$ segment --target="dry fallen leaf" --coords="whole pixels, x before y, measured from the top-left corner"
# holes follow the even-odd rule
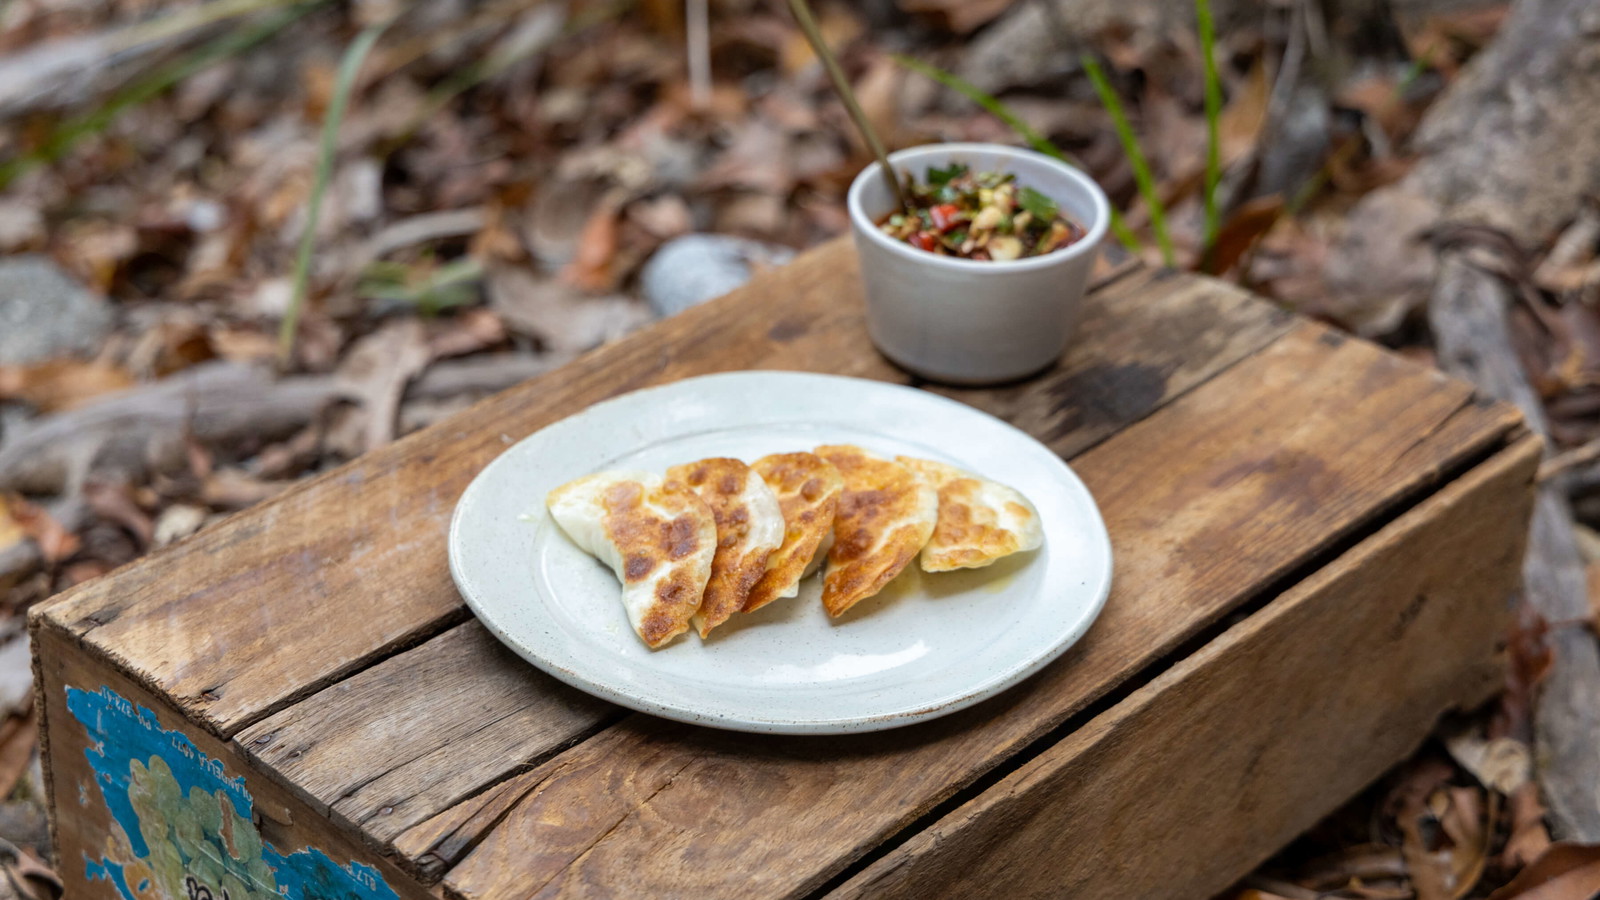
[[[0,495],[0,551],[14,545],[28,537],[27,533],[20,522],[12,515],[10,506],[4,495]]]
[[[1452,900],[1450,853],[1441,849],[1430,849],[1423,833],[1426,812],[1421,809],[1412,809],[1403,813],[1399,821],[1403,837],[1402,852],[1417,900]]]
[[[506,340],[506,330],[499,316],[488,309],[474,307],[448,319],[437,320],[429,325],[431,333],[428,339],[428,348],[434,359],[439,359],[475,353],[498,345]]]
[[[888,56],[882,56],[872,62],[867,70],[854,85],[857,101],[880,140],[892,148],[901,143],[899,105],[906,71]],[[861,157],[869,157],[871,152],[855,128],[847,132]]]
[[[1501,867],[1513,871],[1522,869],[1544,853],[1553,843],[1544,822],[1546,810],[1541,800],[1537,783],[1529,781],[1519,786],[1510,796],[1508,802],[1509,822],[1509,836],[1497,862]]]
[[[1369,884],[1354,878],[1345,888],[1345,892],[1365,900],[1411,900],[1415,895],[1413,891],[1402,883],[1384,884]]]
[[[1451,868],[1449,885],[1452,897],[1456,900],[1466,896],[1481,878],[1487,862],[1494,821],[1499,815],[1499,794],[1489,793],[1485,803],[1484,795],[1479,789],[1471,787],[1452,787],[1437,795],[1447,798],[1447,804],[1439,816],[1440,826],[1452,843],[1450,858]]]
[[[161,377],[216,357],[218,353],[209,340],[206,326],[197,319],[176,319],[159,322],[139,336],[128,356],[128,364],[135,371]]]
[[[83,495],[88,505],[97,515],[126,529],[138,539],[142,548],[149,548],[154,536],[154,523],[134,499],[129,484],[118,482],[92,481],[85,485]]]
[[[561,271],[561,277],[569,283],[584,290],[597,291],[607,290],[615,284],[616,276],[612,264],[618,250],[618,226],[620,203],[613,197],[605,200],[592,212],[579,233],[573,258]]]
[[[1552,845],[1537,859],[1507,884],[1489,896],[1489,900],[1591,900],[1600,889],[1600,845],[1563,842]]]
[[[1203,270],[1211,274],[1219,274],[1232,269],[1249,249],[1272,228],[1283,213],[1284,205],[1281,197],[1273,195],[1253,199],[1241,205],[1219,229],[1212,250],[1204,262]]]
[[[277,353],[277,338],[259,329],[245,327],[236,327],[223,324],[214,326],[207,337],[219,356],[233,362],[253,363],[274,359]]]
[[[12,714],[0,724],[0,796],[9,797],[17,785],[26,774],[38,744],[37,712],[31,700],[21,712]],[[25,671],[31,671],[25,658],[21,663]]]
[[[897,0],[897,4],[903,11],[924,17],[943,29],[963,36],[995,19],[1012,6],[1015,0]]]
[[[18,847],[0,838],[0,889],[9,900],[59,900],[64,894],[64,886],[58,875],[26,847]],[[35,730],[31,725],[23,730],[30,733]]]
[[[422,324],[416,318],[402,318],[389,321],[377,331],[354,342],[340,366],[337,376],[345,391],[360,401],[364,420],[361,432],[363,449],[369,450],[387,443],[394,438],[400,400],[408,383],[433,359]]]
[[[1231,165],[1255,150],[1266,121],[1271,93],[1271,83],[1267,75],[1264,61],[1258,60],[1249,73],[1243,90],[1238,91],[1222,111],[1218,119],[1219,149],[1224,165]]]
[[[129,372],[117,366],[99,362],[90,362],[68,359],[57,359],[24,366],[0,366],[0,400],[17,400],[47,413],[78,407],[98,396],[132,387],[136,381]]]
[[[1592,627],[1600,632],[1600,562],[1591,562],[1586,568],[1586,579],[1589,609],[1589,621]],[[4,546],[4,542],[0,541],[0,546]]]
[[[246,508],[273,496],[289,486],[291,482],[262,480],[235,469],[221,469],[205,481],[203,488],[203,498],[209,506],[222,510],[236,510]]]
[[[14,496],[9,503],[10,515],[26,534],[34,540],[46,562],[53,565],[73,555],[82,546],[79,538],[65,528],[43,508]]]
[[[1512,737],[1503,737],[1487,740],[1475,729],[1464,729],[1445,736],[1444,743],[1451,756],[1486,787],[1508,796],[1530,779],[1532,762],[1529,747]]]
[[[1573,221],[1562,232],[1537,266],[1532,276],[1534,283],[1545,290],[1559,295],[1581,289],[1600,280],[1600,260],[1595,259],[1600,245],[1600,209],[1591,203],[1584,206]]]
[[[1553,653],[1546,639],[1548,625],[1535,609],[1526,603],[1517,605],[1516,619],[1509,633],[1507,643],[1509,660],[1506,687],[1488,727],[1490,736],[1511,736],[1527,742],[1532,740],[1531,712],[1538,687],[1553,666]]]
[[[841,4],[829,4],[816,11],[819,30],[828,46],[838,54],[864,30],[863,21]],[[788,31],[781,47],[779,63],[783,71],[791,76],[816,61],[816,56],[809,43],[797,26]]]
[[[71,562],[63,567],[61,576],[65,586],[73,586],[100,577],[113,569],[113,564],[102,560],[94,559]]]
[[[13,637],[0,647],[0,723],[25,715],[34,707],[30,645],[29,637],[25,633]],[[6,796],[10,791],[0,792],[0,797]]]
[[[1337,852],[1314,860],[1307,865],[1299,880],[1316,890],[1323,891],[1338,889],[1353,882],[1357,883],[1375,880],[1400,878],[1406,875],[1406,865],[1398,848],[1381,844],[1362,844],[1345,848]]]
[[[204,525],[210,513],[204,508],[188,504],[176,503],[161,511],[154,524],[153,547],[160,548],[196,533]]]
[[[641,304],[619,296],[586,297],[570,286],[555,280],[541,280],[527,268],[514,266],[494,266],[487,272],[486,283],[491,309],[502,318],[507,328],[514,332],[539,338],[547,350],[581,352],[623,335],[647,322],[650,317],[648,309]]]
[[[1463,60],[1475,50],[1485,45],[1499,30],[1509,10],[1509,4],[1497,3],[1484,7],[1460,9],[1431,16],[1424,23],[1422,28],[1407,36],[1407,43],[1411,58],[1426,61],[1430,67],[1440,70],[1447,77],[1453,77]]]

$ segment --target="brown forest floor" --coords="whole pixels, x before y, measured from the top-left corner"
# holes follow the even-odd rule
[[[0,12],[0,110],[0,254],[40,252],[109,303],[113,327],[89,352],[0,367],[0,639],[0,838],[45,855],[21,615],[32,603],[167,543],[653,318],[638,283],[641,265],[668,240],[709,231],[800,249],[846,230],[842,191],[866,160],[808,47],[778,0],[711,2],[711,96],[696,104],[686,81],[683,3],[559,4],[528,0],[420,4],[383,34],[355,84],[318,230],[308,303],[287,375],[258,377],[240,401],[266,404],[286,379],[322,379],[337,404],[198,435],[171,426],[150,435],[178,448],[155,461],[87,425],[25,465],[5,465],[6,442],[46,421],[74,422],[101,394],[272,363],[340,54],[359,30],[407,5],[401,1],[309,2],[247,52],[228,52],[118,111],[116,97],[164,65],[192,62],[208,41],[255,27],[286,4],[166,38],[108,65],[101,54],[28,98],[29,75],[63,63],[65,40],[116,41],[130,23],[192,19],[196,2],[11,0]],[[1357,297],[1351,282],[1406,274],[1340,272],[1331,250],[1354,202],[1403,176],[1414,161],[1409,141],[1422,113],[1498,30],[1505,6],[1434,1],[1394,4],[1401,13],[1348,22],[1306,43],[1296,2],[1219,8],[1225,219],[1207,270],[1426,361],[1433,354],[1416,292]],[[938,140],[1019,140],[1001,120],[893,61],[902,52],[966,75],[1087,166],[1145,236],[1151,220],[1109,118],[1076,61],[1080,43],[1103,59],[1128,110],[1166,204],[1179,266],[1198,268],[1206,133],[1199,49],[1185,3],[1133,0],[1037,34],[1041,5],[1025,0],[883,0],[818,4],[824,32],[840,51],[870,118],[896,147]],[[1600,868],[1594,848],[1554,854],[1530,770],[1528,706],[1545,659],[1541,622],[1527,619],[1513,637],[1514,675],[1499,703],[1448,730],[1228,896],[1446,898],[1489,896],[1525,868]],[[1559,448],[1585,448],[1600,435],[1600,264],[1595,261],[1600,212],[1576,220],[1564,239],[1531,248],[1526,304],[1514,312],[1520,353],[1545,402]],[[1600,548],[1600,493],[1574,496],[1585,545]],[[1281,76],[1293,58],[1321,72],[1313,87],[1284,91]],[[28,160],[72,132],[82,137],[52,159]],[[1492,896],[1523,896],[1521,882]]]

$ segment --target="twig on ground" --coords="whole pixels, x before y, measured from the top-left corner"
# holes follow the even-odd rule
[[[1542,483],[1559,477],[1579,468],[1588,466],[1600,460],[1600,439],[1551,456],[1541,466],[1538,473],[1538,480]]]
[[[709,20],[708,0],[686,0],[686,43],[691,103],[696,110],[705,110],[710,106],[712,90],[710,55]]]
[[[341,396],[337,383],[327,376],[298,376],[276,380],[266,369],[217,361],[196,366],[158,382],[106,396],[91,404],[43,418],[8,436],[0,448],[0,490],[59,495],[78,482],[92,463],[130,470],[143,470],[152,459],[157,467],[181,464],[186,457],[185,433],[201,443],[218,444],[249,437],[269,440],[294,432],[313,420],[326,405]]]

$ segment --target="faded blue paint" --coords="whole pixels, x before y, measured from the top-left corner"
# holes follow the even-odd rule
[[[145,763],[155,756],[165,761],[184,796],[197,787],[209,793],[224,791],[241,817],[252,818],[253,801],[241,778],[227,779],[221,763],[206,756],[181,732],[163,730],[150,709],[138,707],[105,686],[95,693],[68,687],[68,709],[87,730],[92,740],[85,752],[109,809],[123,830],[136,857],[147,857],[151,853],[140,831],[138,816],[129,797],[130,762],[135,759]]]
[[[67,687],[67,708],[86,729],[88,740],[85,752],[101,796],[134,856],[134,860],[86,859],[88,878],[110,881],[125,900],[136,900],[122,870],[135,862],[148,864],[158,876],[175,879],[172,860],[176,857],[189,877],[198,874],[217,900],[223,897],[221,883],[228,878],[253,895],[259,891],[294,900],[399,900],[376,869],[354,860],[344,867],[319,850],[310,847],[285,853],[263,842],[253,823],[253,799],[241,777],[230,777],[221,761],[206,756],[182,732],[164,730],[151,710],[135,705],[107,687],[93,692]],[[174,900],[184,900],[184,893],[169,881],[162,890]],[[140,883],[140,894],[152,887],[147,878]],[[145,832],[155,835],[157,847],[152,848]],[[148,819],[141,821],[140,803]]]
[[[87,868],[86,875],[89,881],[102,880],[109,881],[124,900],[137,900],[127,886],[122,866],[114,862],[104,860],[97,862],[89,860],[86,853]],[[144,889],[143,882],[140,890]]]

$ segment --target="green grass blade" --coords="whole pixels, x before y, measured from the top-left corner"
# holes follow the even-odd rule
[[[323,199],[329,182],[336,152],[337,136],[357,74],[367,55],[390,22],[386,21],[369,26],[359,33],[346,50],[337,73],[335,86],[324,121],[315,176],[309,199],[306,220],[295,263],[290,302],[280,325],[279,342],[280,363],[286,367],[291,360],[298,321],[307,293],[312,252]]]
[[[1151,227],[1165,264],[1170,267],[1175,265],[1175,253],[1166,224],[1165,209],[1159,198],[1149,164],[1129,123],[1122,104],[1097,61],[1085,54],[1081,62],[1103,104],[1112,118],[1117,135],[1132,168],[1137,187],[1149,210]]]
[[[160,95],[187,78],[223,60],[243,52],[272,36],[325,0],[317,0],[282,10],[260,21],[233,29],[178,59],[157,68],[114,94],[100,107],[66,121],[54,129],[38,149],[0,164],[0,190],[5,189],[17,178],[36,167],[56,161],[66,154],[81,140],[104,131],[123,113]]]
[[[1204,106],[1207,135],[1207,144],[1203,187],[1204,195],[1204,222],[1203,255],[1209,255],[1220,229],[1220,216],[1218,192],[1221,179],[1220,138],[1220,118],[1222,103],[1221,85],[1216,60],[1215,26],[1209,0],[1194,0],[1204,69]]]
[[[1062,150],[1015,114],[998,99],[952,73],[908,56],[895,54],[891,57],[899,64],[961,94],[1005,123],[1035,150],[1082,169],[1082,164]],[[1141,252],[1142,246],[1138,239],[1126,225],[1117,209],[1111,208],[1110,229],[1118,241],[1130,252],[1136,254]]]

